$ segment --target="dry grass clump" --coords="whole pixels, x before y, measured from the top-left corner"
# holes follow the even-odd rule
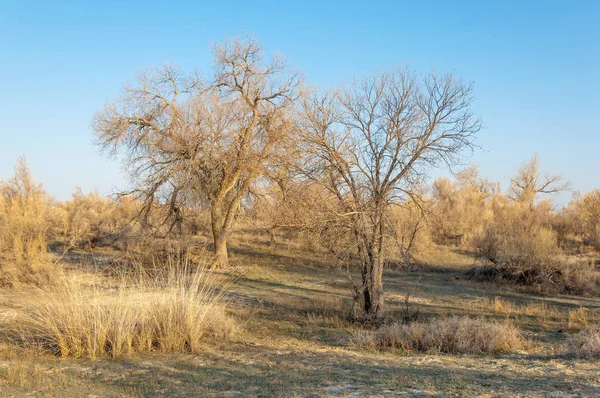
[[[489,298],[481,298],[480,303],[482,309],[497,314],[501,314],[509,316],[530,316],[536,318],[540,321],[544,322],[553,319],[560,319],[564,316],[558,309],[557,307],[549,305],[542,300],[541,302],[525,303],[520,304],[500,298],[496,296],[493,300]]]
[[[510,324],[465,317],[454,317],[447,319],[434,320],[426,323],[396,324],[385,326],[374,332],[361,331],[354,336],[354,343],[360,346],[373,346],[379,348],[394,348],[409,352],[416,351],[434,353],[446,353],[461,354],[465,353],[484,354],[492,354],[519,350],[524,348],[524,340],[517,328]]]
[[[573,310],[569,310],[568,315],[568,325],[569,329],[582,329],[588,326],[591,320],[591,312],[588,308],[582,307],[577,308],[579,309]]]
[[[329,316],[341,316],[344,312],[349,310],[349,304],[343,299],[339,297],[335,296],[328,295],[326,296],[318,296],[311,301],[311,312],[318,315]]]
[[[4,369],[0,368],[0,385],[5,384],[9,386],[18,387],[22,389],[34,390],[41,390],[49,388],[59,390],[68,384],[67,377],[61,372],[48,373],[43,367],[37,364],[29,362],[16,361],[12,363]]]
[[[597,359],[600,358],[600,325],[595,325],[595,326],[587,328],[568,339],[565,345],[566,350],[568,354],[578,357],[583,358]]]
[[[221,292],[214,276],[201,270],[192,271],[186,267],[178,269],[171,269],[164,274],[151,278],[144,277],[124,279],[117,287],[111,289],[69,281],[51,289],[42,289],[26,303],[22,325],[17,333],[24,344],[38,346],[61,357],[118,357],[144,351],[175,352],[198,352],[208,338],[228,338],[235,328],[232,321],[224,312]]]

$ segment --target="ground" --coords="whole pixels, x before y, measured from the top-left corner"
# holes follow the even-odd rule
[[[0,396],[113,397],[145,396],[202,397],[351,397],[438,396],[544,396],[559,397],[600,396],[600,369],[598,361],[572,358],[563,354],[562,342],[586,324],[600,320],[600,299],[591,297],[543,296],[508,287],[469,281],[463,275],[474,259],[457,251],[442,250],[421,260],[421,264],[410,270],[388,270],[384,279],[390,319],[417,313],[420,319],[442,316],[462,315],[483,316],[510,321],[522,329],[531,344],[522,352],[498,355],[435,355],[359,348],[352,343],[352,334],[364,327],[344,320],[352,302],[346,270],[332,267],[332,263],[304,248],[296,248],[250,239],[240,239],[231,248],[233,268],[228,273],[231,282],[227,289],[228,309],[240,326],[232,342],[209,342],[202,354],[147,354],[113,360],[61,359],[23,349],[5,342],[0,345]],[[0,293],[0,326],[5,335],[18,317],[19,299],[27,290],[2,289]],[[77,273],[96,272],[78,269]]]

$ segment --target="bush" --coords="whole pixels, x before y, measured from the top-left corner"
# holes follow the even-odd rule
[[[496,203],[494,210],[494,219],[473,241],[475,249],[484,262],[482,266],[471,269],[467,274],[474,279],[484,281],[502,281],[535,288],[536,290],[554,293],[579,294],[597,294],[600,289],[600,277],[591,261],[569,259],[562,255],[557,240],[557,235],[548,225],[551,220],[551,208],[546,201],[534,207],[517,202]]]
[[[600,359],[600,324],[593,327],[590,327],[571,337],[567,341],[565,345],[566,347],[566,352],[570,355],[582,358]]]
[[[228,338],[235,328],[232,320],[225,315],[222,304],[223,298],[215,278],[202,270],[191,272],[187,265],[182,267],[176,263],[162,275],[155,275],[151,278],[142,276],[126,278],[115,290],[68,281],[55,288],[40,290],[25,306],[22,326],[18,333],[20,340],[29,345],[39,346],[61,357],[118,357],[138,352],[150,351],[169,352],[198,352],[207,338]]]
[[[560,226],[570,232],[570,238],[573,239],[573,235],[577,238],[581,240],[583,244],[594,248],[600,251],[600,188],[587,193],[582,197],[578,197],[574,198],[566,209],[562,213],[563,222]]]
[[[23,283],[46,284],[54,279],[56,270],[47,251],[46,241],[52,218],[52,204],[50,199],[39,184],[35,183],[27,166],[25,159],[21,158],[16,166],[14,177],[6,181],[0,183],[0,285],[13,285]]]
[[[477,252],[487,265],[492,264],[498,271],[498,275],[519,284],[530,285],[540,282],[544,283],[557,272],[556,258],[560,253],[555,232],[545,226],[545,220],[551,210],[545,206],[533,208],[525,204],[516,202],[514,203],[496,203],[494,207],[494,219],[478,234],[473,238],[473,244]]]
[[[387,348],[394,348],[409,352],[416,351],[434,353],[449,353],[460,354],[464,353],[489,354],[519,350],[524,347],[524,340],[517,328],[509,324],[464,317],[454,317],[446,320],[434,320],[426,323],[396,324],[385,326],[374,332],[361,331],[355,335],[354,342],[360,346],[374,346],[382,349]]]
[[[86,195],[77,187],[71,200],[60,203],[57,209],[61,216],[60,224],[63,230],[55,232],[65,247],[88,247],[103,246],[126,242],[133,229],[132,221],[139,211],[137,202],[129,197],[121,197],[117,202],[102,196],[97,192],[92,192]]]
[[[430,228],[434,239],[436,243],[448,245],[468,245],[474,233],[482,228],[492,217],[491,206],[491,200],[497,188],[480,175],[477,166],[471,166],[458,174],[454,181],[444,177],[437,178],[432,187],[432,193],[434,205],[432,209],[431,220],[432,224]]]

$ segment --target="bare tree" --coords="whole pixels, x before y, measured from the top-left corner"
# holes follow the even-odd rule
[[[312,180],[319,181],[332,193],[339,203],[337,217],[344,220],[354,240],[361,273],[361,283],[355,287],[356,299],[364,313],[370,317],[380,317],[384,311],[383,270],[384,241],[387,219],[386,214],[391,204],[408,195],[414,194],[414,189],[426,176],[427,169],[444,164],[449,165],[459,163],[461,150],[472,146],[474,135],[480,128],[480,121],[471,113],[472,85],[466,85],[449,75],[439,76],[432,74],[423,77],[413,74],[407,69],[394,69],[368,79],[356,82],[350,87],[334,92],[314,93],[303,98],[301,127],[303,132],[305,149],[308,155],[305,172]]]
[[[552,194],[564,191],[570,189],[570,183],[563,181],[561,175],[546,174],[543,179],[539,170],[539,157],[536,153],[531,160],[520,166],[515,176],[510,178],[511,184],[509,197],[514,200],[529,204],[532,207],[536,198],[540,194]]]
[[[227,240],[242,200],[293,127],[293,104],[299,82],[298,74],[289,72],[284,60],[277,56],[268,62],[264,62],[264,51],[254,39],[230,40],[213,48],[215,66],[212,81],[204,82],[197,74],[187,75],[172,67],[166,67],[141,76],[135,86],[125,86],[121,97],[96,115],[93,123],[100,145],[113,151],[126,150],[126,164],[136,187],[135,192],[145,204],[143,214],[146,218],[157,204],[167,208],[172,224],[170,229],[177,225],[182,215],[181,209],[187,205],[202,202],[210,207],[212,232],[215,248],[214,266],[227,265]]]

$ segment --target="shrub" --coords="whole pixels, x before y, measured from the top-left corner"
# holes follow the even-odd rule
[[[41,289],[25,306],[23,323],[18,335],[27,345],[35,345],[62,357],[118,357],[138,352],[150,351],[171,352],[198,352],[207,338],[228,338],[235,328],[232,320],[226,316],[222,305],[223,297],[214,276],[201,270],[191,271],[187,265],[171,267],[162,275],[125,278],[116,290],[110,290],[97,286],[68,281],[53,289]]]
[[[565,344],[566,352],[570,355],[582,358],[591,358],[596,359],[600,358],[600,325],[596,325],[588,328],[569,338]]]
[[[49,282],[54,278],[55,270],[48,253],[46,243],[47,235],[51,225],[52,209],[51,201],[40,185],[35,183],[27,166],[25,159],[21,158],[17,164],[14,177],[8,180],[0,183],[0,285],[13,285],[21,283],[45,284]]]
[[[460,354],[464,353],[489,354],[519,350],[524,347],[524,340],[517,328],[510,324],[465,317],[454,317],[446,320],[435,320],[425,323],[399,324],[387,325],[374,332],[368,332],[362,331],[355,335],[354,343],[361,346],[375,346],[379,348],[394,348],[409,352],[414,351],[437,353],[449,353]]]
[[[131,198],[125,196],[116,201],[102,196],[97,192],[92,192],[86,195],[78,187],[75,191],[71,200],[60,203],[57,209],[61,216],[60,224],[63,230],[54,233],[66,247],[91,247],[121,243],[126,240],[128,233],[132,228],[132,221],[139,211],[137,202]]]
[[[500,277],[515,283],[529,286],[540,283],[546,283],[555,279],[560,271],[561,267],[557,262],[557,257],[560,253],[555,232],[545,224],[551,209],[544,204],[534,207],[518,202],[499,202],[494,205],[494,220],[487,225],[473,240],[474,247],[488,268],[487,275]],[[491,272],[489,268],[490,263],[498,272]],[[474,271],[472,277],[479,273]]]
[[[600,249],[600,189],[597,189],[587,193],[583,197],[574,199],[563,213],[565,213],[570,229],[575,231],[583,241],[584,244],[591,246],[598,250]]]
[[[437,178],[432,187],[432,194],[434,203],[431,216],[431,226],[432,236],[437,243],[443,244],[466,245],[470,243],[473,235],[492,219],[491,200],[498,188],[479,175],[478,166],[471,166],[458,174],[454,181],[444,177]]]

